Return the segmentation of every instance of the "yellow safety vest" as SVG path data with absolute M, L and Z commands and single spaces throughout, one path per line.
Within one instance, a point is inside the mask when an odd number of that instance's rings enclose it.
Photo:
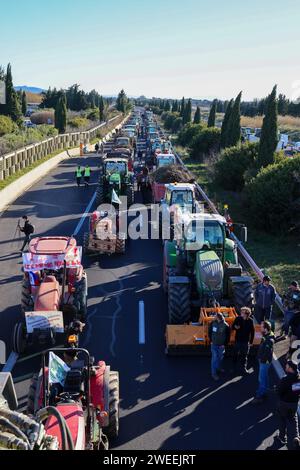
M 79 169 L 77 169 L 76 174 L 77 178 L 81 178 L 82 174 L 82 172 L 81 168 Z
M 86 170 L 85 171 L 84 176 L 86 177 L 90 177 L 91 173 L 91 171 L 89 167 L 88 167 L 84 169 Z

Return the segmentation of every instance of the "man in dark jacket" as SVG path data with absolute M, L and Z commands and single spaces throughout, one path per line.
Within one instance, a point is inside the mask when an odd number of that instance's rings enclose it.
M 256 302 L 255 309 L 255 314 L 258 324 L 265 320 L 269 320 L 271 316 L 272 309 L 276 296 L 276 291 L 274 286 L 270 283 L 271 279 L 269 276 L 264 276 L 262 283 L 258 284 L 254 292 L 255 302 Z
M 287 293 L 284 294 L 283 299 L 283 305 L 285 310 L 284 313 L 284 321 L 282 330 L 284 335 L 287 336 L 289 332 L 290 323 L 296 312 L 300 310 L 300 289 L 298 281 L 292 281 L 288 289 Z
M 261 325 L 262 338 L 261 343 L 258 350 L 257 356 L 259 363 L 259 378 L 258 376 L 259 386 L 252 404 L 258 404 L 262 403 L 267 396 L 267 391 L 269 387 L 269 370 L 272 362 L 273 354 L 273 350 L 275 339 L 271 326 L 270 322 L 264 320 Z
M 300 442 L 299 437 L 298 418 L 297 411 L 300 392 L 300 377 L 298 371 L 298 366 L 296 362 L 288 360 L 285 369 L 286 374 L 279 382 L 277 389 L 279 401 L 278 405 L 279 429 L 279 433 L 276 439 L 283 445 L 287 444 L 289 450 L 299 447 Z
M 228 343 L 230 338 L 230 327 L 225 321 L 224 316 L 220 313 L 216 313 L 216 319 L 209 325 L 209 337 L 211 344 L 212 359 L 211 360 L 211 368 L 212 378 L 215 380 L 219 380 L 219 373 L 223 371 L 222 368 L 222 363 L 225 351 L 225 347 Z
M 30 222 L 27 216 L 23 216 L 22 218 L 24 221 L 24 226 L 22 227 L 19 226 L 21 232 L 23 232 L 25 236 L 23 244 L 21 249 L 20 252 L 23 253 L 23 249 L 24 251 L 26 245 L 30 243 L 31 237 L 34 232 L 34 228 L 32 224 Z
M 253 320 L 251 317 L 251 310 L 247 307 L 243 307 L 241 310 L 241 315 L 236 318 L 231 328 L 235 331 L 235 343 L 233 356 L 234 370 L 236 372 L 239 360 L 242 367 L 242 373 L 248 373 L 247 366 L 248 357 L 249 351 L 254 339 L 255 330 Z

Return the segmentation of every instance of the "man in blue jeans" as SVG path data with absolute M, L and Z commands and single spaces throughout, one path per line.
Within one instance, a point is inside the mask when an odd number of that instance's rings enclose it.
M 273 306 L 276 296 L 276 292 L 275 288 L 271 283 L 271 278 L 268 276 L 264 276 L 262 281 L 256 288 L 254 292 L 255 302 L 255 314 L 258 324 L 265 320 L 270 320 Z
M 258 380 L 259 384 L 254 400 L 251 402 L 254 404 L 261 404 L 267 397 L 267 393 L 269 386 L 269 370 L 272 363 L 274 343 L 275 341 L 274 333 L 272 331 L 271 324 L 267 321 L 263 321 L 261 325 L 262 338 L 261 343 L 258 350 L 257 356 L 259 363 L 259 375 Z
M 223 372 L 222 367 L 222 363 L 224 356 L 225 351 L 225 347 L 228 343 L 230 338 L 230 327 L 225 321 L 224 316 L 220 313 L 216 313 L 216 319 L 209 325 L 209 337 L 211 344 L 212 359 L 211 360 L 211 368 L 212 378 L 217 381 L 219 378 L 219 373 Z

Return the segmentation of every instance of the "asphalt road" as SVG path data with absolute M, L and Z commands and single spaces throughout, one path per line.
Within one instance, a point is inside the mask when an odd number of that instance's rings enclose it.
M 220 382 L 213 382 L 210 376 L 210 362 L 208 357 L 169 357 L 165 355 L 164 333 L 166 321 L 166 300 L 161 286 L 162 278 L 162 246 L 159 240 L 133 240 L 128 243 L 126 254 L 118 256 L 83 259 L 83 264 L 87 271 L 89 287 L 88 322 L 81 343 L 97 360 L 103 359 L 120 373 L 121 414 L 119 438 L 111 444 L 111 448 L 124 450 L 153 449 L 183 450 L 260 449 L 273 448 L 273 436 L 277 430 L 277 423 L 274 415 L 275 401 L 273 395 L 266 404 L 256 407 L 250 404 L 257 385 L 257 369 L 246 378 L 230 376 L 230 359 L 225 362 L 226 372 Z M 0 295 L 1 302 L 0 339 L 6 341 L 9 355 L 11 332 L 15 323 L 20 317 L 21 255 L 17 252 L 21 245 L 21 239 L 13 238 L 19 216 L 27 214 L 36 228 L 36 234 L 51 235 L 72 235 L 96 188 L 97 174 L 97 157 L 93 155 L 84 159 L 74 158 L 65 161 L 31 188 L 2 214 L 0 221 Z M 29 376 L 39 370 L 39 357 L 19 360 L 13 370 L 20 406 L 25 404 Z M 87 161 L 92 166 L 92 183 L 89 189 L 76 187 L 74 179 L 76 165 Z M 145 345 L 139 345 L 139 301 L 145 302 Z M 87 222 L 87 218 L 76 240 L 80 245 Z

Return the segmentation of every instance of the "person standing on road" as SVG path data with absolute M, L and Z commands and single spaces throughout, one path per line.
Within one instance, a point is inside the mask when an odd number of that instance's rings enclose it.
M 296 281 L 292 281 L 289 287 L 287 293 L 283 297 L 283 305 L 285 310 L 284 313 L 284 321 L 282 329 L 282 335 L 287 336 L 289 332 L 290 323 L 295 314 L 296 311 L 300 310 L 300 292 L 299 283 Z
M 275 438 L 283 445 L 287 444 L 288 450 L 299 449 L 300 443 L 297 411 L 300 393 L 300 378 L 298 370 L 298 366 L 296 362 L 288 360 L 285 369 L 286 374 L 280 381 L 277 387 L 277 391 L 279 400 L 277 411 L 279 420 L 279 433 Z
M 96 143 L 95 146 L 95 152 L 98 154 L 100 148 L 98 143 Z
M 21 228 L 19 224 L 20 231 L 24 233 L 25 236 L 23 244 L 20 250 L 21 254 L 22 253 L 26 246 L 30 242 L 32 234 L 34 233 L 34 227 L 30 222 L 27 216 L 23 216 L 22 218 L 24 221 L 24 226 L 22 227 Z
M 262 281 L 256 288 L 254 292 L 255 302 L 256 302 L 255 309 L 255 314 L 258 324 L 265 320 L 269 320 L 271 316 L 272 310 L 273 305 L 276 297 L 276 291 L 274 286 L 270 283 L 271 279 L 269 276 L 264 276 Z
M 212 321 L 209 327 L 209 337 L 211 344 L 211 350 L 212 354 L 211 363 L 211 372 L 213 380 L 219 380 L 219 373 L 223 371 L 222 366 L 222 362 L 224 357 L 225 351 L 225 347 L 228 343 L 230 338 L 230 327 L 225 321 L 224 316 L 220 313 L 216 313 L 216 320 Z
M 240 363 L 242 369 L 242 373 L 246 374 L 249 373 L 247 367 L 248 357 L 249 351 L 254 339 L 255 330 L 250 308 L 246 307 L 242 307 L 240 316 L 237 317 L 234 321 L 232 328 L 235 332 L 235 343 L 234 347 L 233 358 L 234 372 L 237 372 L 238 363 Z
M 264 320 L 261 325 L 262 338 L 261 343 L 258 350 L 257 356 L 259 363 L 259 375 L 258 379 L 259 385 L 255 397 L 252 402 L 254 404 L 261 404 L 267 397 L 267 393 L 269 386 L 269 371 L 272 361 L 273 355 L 273 351 L 275 339 L 274 334 L 272 330 L 270 322 Z
M 91 170 L 89 166 L 90 165 L 86 165 L 85 169 L 84 170 L 84 177 L 85 187 L 89 186 L 89 183 L 91 174 Z
M 78 187 L 80 187 L 82 175 L 83 172 L 80 165 L 79 164 L 75 173 L 77 184 Z

